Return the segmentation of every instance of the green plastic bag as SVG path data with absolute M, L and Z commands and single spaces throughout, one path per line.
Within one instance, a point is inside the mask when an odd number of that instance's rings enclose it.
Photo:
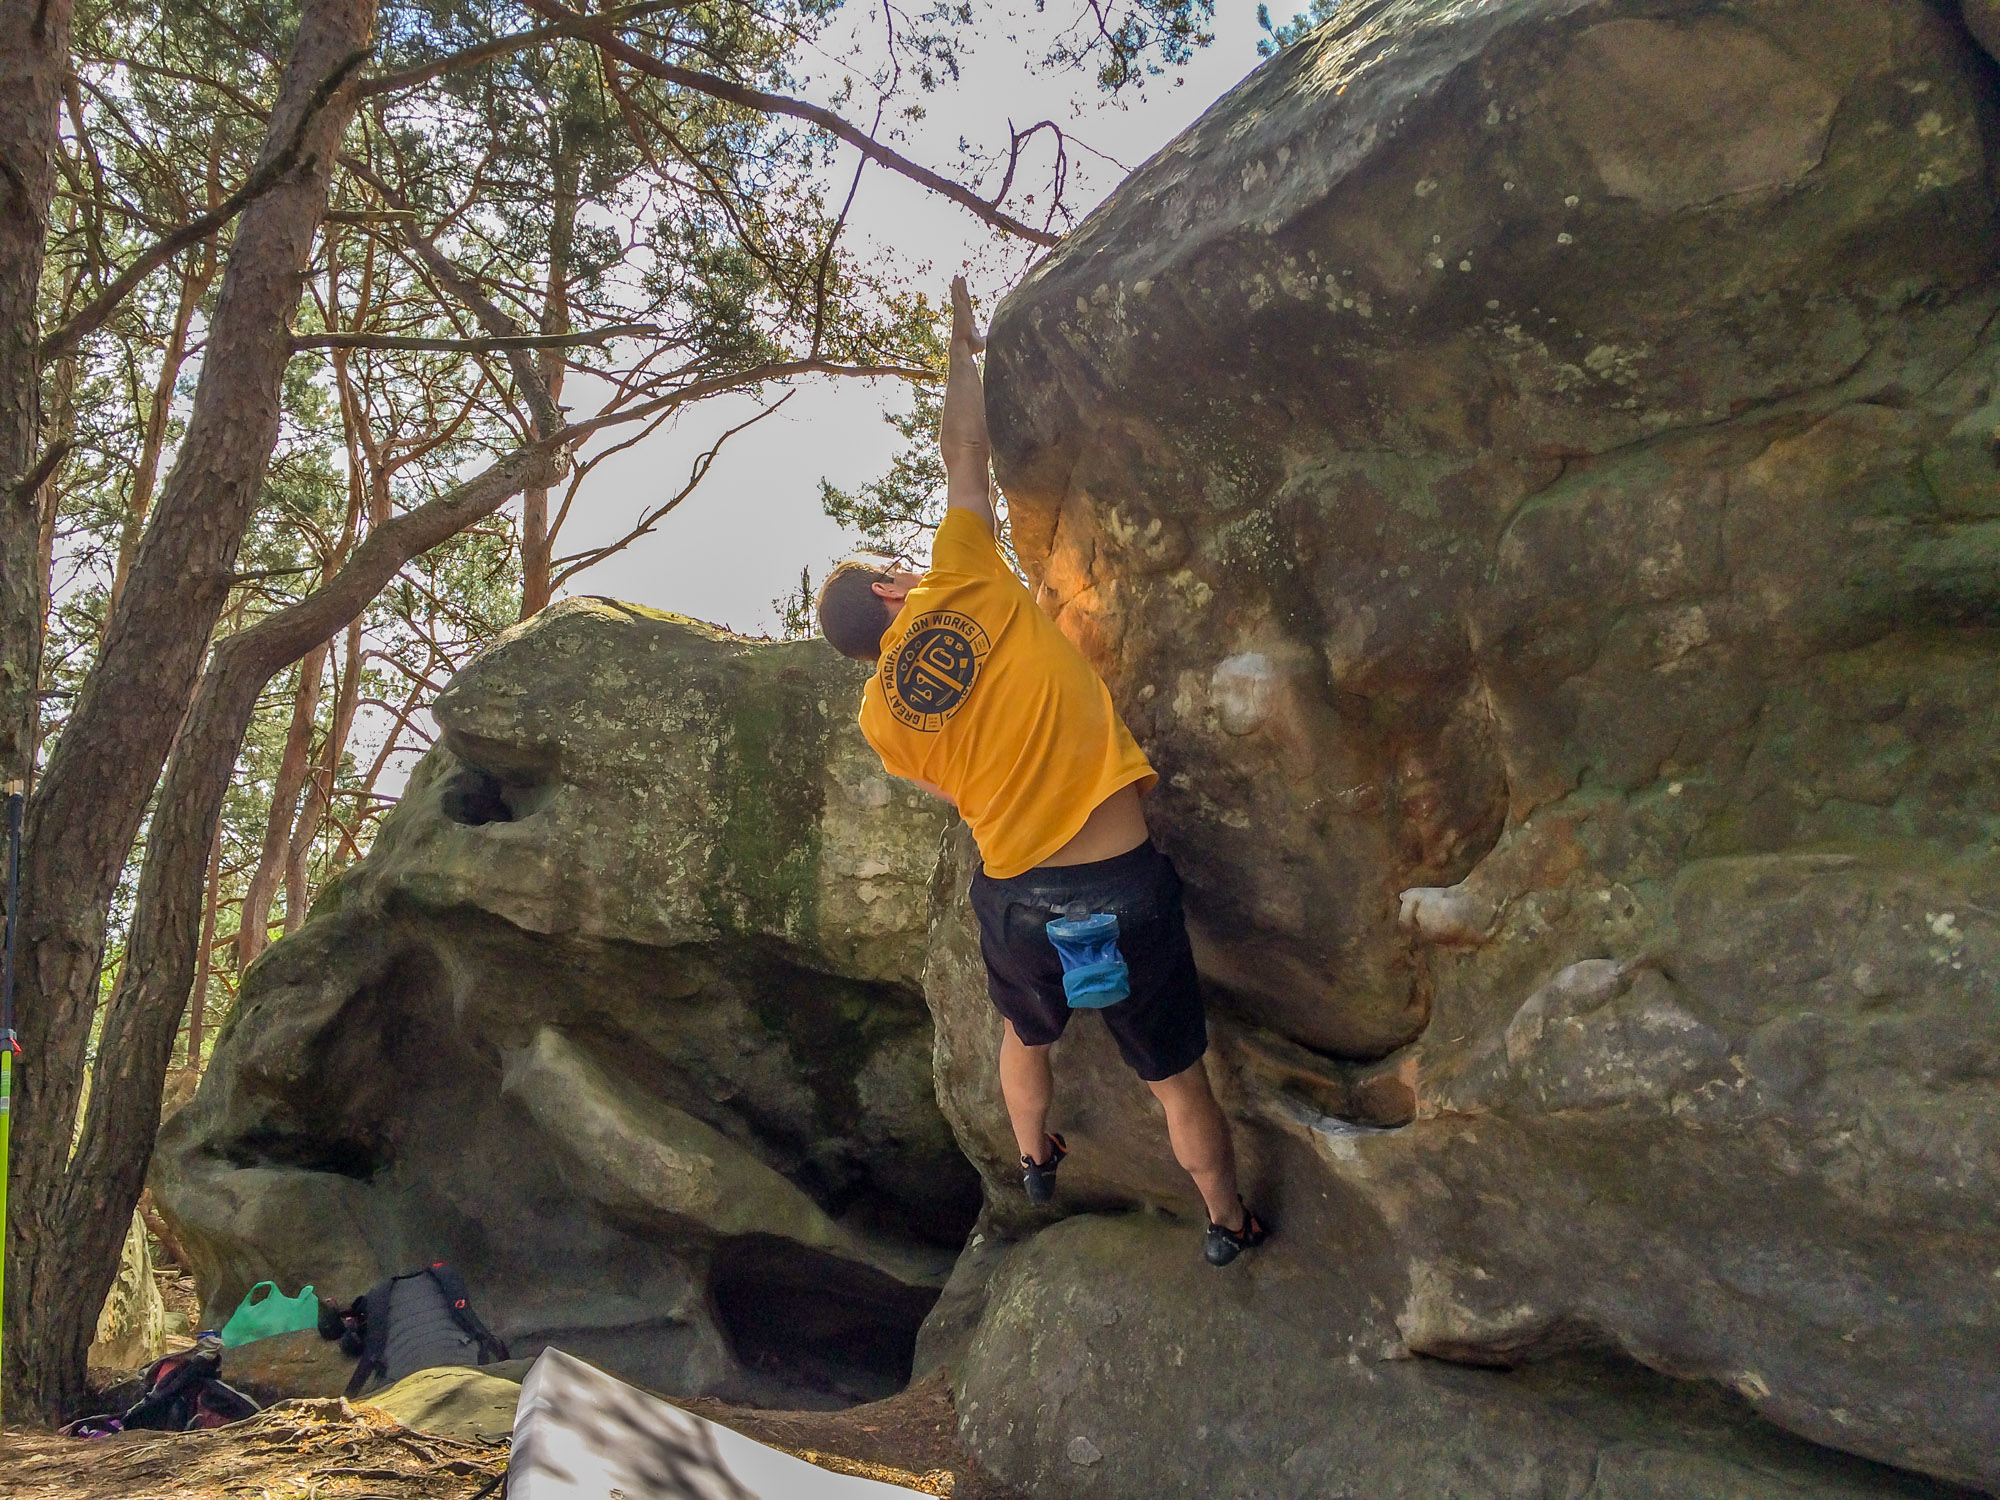
M 295 1298 L 286 1298 L 274 1282 L 264 1281 L 254 1287 L 221 1329 L 220 1338 L 224 1347 L 235 1347 L 264 1338 L 318 1327 L 319 1309 L 314 1287 L 307 1284 Z

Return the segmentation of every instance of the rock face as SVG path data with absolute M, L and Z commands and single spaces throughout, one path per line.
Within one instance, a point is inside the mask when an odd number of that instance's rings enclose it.
M 144 1223 L 135 1211 L 122 1251 L 118 1273 L 99 1315 L 88 1358 L 91 1367 L 107 1371 L 126 1371 L 142 1367 L 165 1352 L 168 1315 L 154 1275 Z
M 1969 30 L 1987 51 L 2000 60 L 2000 0 L 1963 0 L 1963 16 Z
M 1337 1415 L 1244 1399 L 1214 1430 L 1242 1467 L 1207 1493 L 1399 1492 L 1310 1452 L 1354 1441 L 1380 1381 L 1439 1422 L 1506 1423 L 1520 1392 L 1569 1413 L 1532 1452 L 1545 1475 L 1565 1473 L 1649 1387 L 1571 1402 L 1576 1360 L 1624 1360 L 1735 1392 L 1757 1415 L 1818 1443 L 1964 1483 L 2000 1487 L 2000 652 L 2000 373 L 1995 72 L 1948 7 L 1915 0 L 1388 0 L 1352 7 L 1259 70 L 1124 185 L 1002 304 L 992 329 L 988 401 L 1018 549 L 1056 615 L 1097 661 L 1163 778 L 1150 815 L 1185 876 L 1219 1039 L 1211 1061 L 1282 1236 L 1226 1290 L 1174 1304 L 1205 1353 L 1198 1379 L 1249 1392 L 1295 1297 L 1324 1309 L 1281 1358 Z M 1120 1332 L 1084 1337 L 1055 1310 L 1071 1277 L 1144 1293 L 1090 1233 L 1066 1224 L 986 1260 L 950 1298 L 957 1365 L 980 1458 L 1043 1493 L 1155 1494 L 1182 1481 L 1117 1455 L 1168 1439 L 1127 1390 L 1167 1379 Z M 1064 1045 L 1067 1206 L 1191 1210 L 1147 1104 L 1090 1027 Z M 942 909 L 931 962 L 944 1103 L 975 1161 L 1004 1179 L 1005 1123 L 948 1037 L 989 1046 L 960 915 Z M 1748 1450 L 1649 1436 L 1603 1493 L 1739 1494 L 1714 1466 Z M 1458 1478 L 1409 1493 L 1580 1493 L 1449 1467 Z M 1795 1468 L 1763 1493 L 1843 1493 Z M 1367 1379 L 1326 1376 L 1335 1329 Z M 1018 1327 L 1045 1316 L 1064 1329 L 1031 1351 Z M 1409 1354 L 1516 1370 L 1442 1374 Z
M 1191 1251 L 1187 1231 L 1142 1218 L 1076 1217 L 1044 1233 L 1006 1264 L 967 1362 L 959 1402 L 964 1438 L 1032 1494 L 1083 1498 L 1103 1495 L 1362 1496 L 1423 1500 L 1444 1496 L 1616 1496 L 1623 1500 L 1687 1500 L 1690 1496 L 1798 1500 L 1940 1496 L 1939 1486 L 1782 1436 L 1719 1395 L 1581 1353 L 1506 1375 L 1402 1357 L 1383 1341 L 1387 1309 L 1351 1294 L 1343 1280 L 1374 1286 L 1394 1274 L 1392 1240 L 1359 1203 L 1350 1212 L 1314 1218 L 1320 1254 L 1340 1261 L 1339 1278 L 1302 1255 L 1223 1284 Z
M 931 1094 L 931 1030 L 920 994 L 929 884 L 945 813 L 927 797 L 886 780 L 851 720 L 861 673 L 820 644 L 758 645 L 626 606 L 579 599 L 544 612 L 455 678 L 434 709 L 444 733 L 364 862 L 329 890 L 303 928 L 254 965 L 199 1095 L 163 1132 L 155 1192 L 195 1259 L 209 1316 L 226 1311 L 260 1277 L 346 1300 L 386 1276 L 444 1256 L 464 1270 L 483 1315 L 520 1356 L 553 1341 L 660 1389 L 801 1402 L 882 1393 L 905 1378 L 912 1340 L 978 1207 L 977 1179 L 956 1148 Z
M 2000 248 L 2000 76 L 1973 40 L 1991 7 L 1926 0 L 1370 0 L 1278 56 L 1139 172 L 1003 303 L 991 333 L 989 407 L 1018 546 L 1054 613 L 1100 665 L 1163 778 L 1148 815 L 1182 870 L 1211 1001 L 1211 1070 L 1273 1242 L 1219 1275 L 1199 1262 L 1200 1211 L 1152 1100 L 1087 1016 L 1058 1047 L 1055 1122 L 1072 1145 L 1053 1211 L 1025 1207 L 994 1075 L 999 1037 L 964 896 L 975 852 L 935 806 L 885 780 L 851 723 L 861 673 L 817 646 L 756 646 L 596 600 L 552 609 L 462 673 L 436 705 L 445 734 L 367 859 L 255 970 L 202 1091 L 165 1133 L 156 1183 L 218 1309 L 262 1276 L 349 1296 L 385 1273 L 449 1254 L 518 1355 L 554 1341 L 653 1386 L 788 1401 L 879 1392 L 916 1365 L 949 1369 L 976 1456 L 1036 1496 L 1934 1497 L 2000 1488 Z

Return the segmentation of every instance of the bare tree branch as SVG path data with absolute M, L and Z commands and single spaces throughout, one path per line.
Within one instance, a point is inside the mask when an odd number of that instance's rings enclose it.
M 992 200 L 997 203 L 1005 200 L 1011 188 L 1025 145 L 1044 129 L 1055 135 L 1056 157 L 1053 170 L 1054 177 L 1048 222 L 1052 223 L 1062 200 L 1067 181 L 1067 134 L 1051 120 L 1044 119 L 1024 131 L 1015 129 L 1010 119 L 1008 123 L 1010 139 L 1007 165 L 1000 185 Z
M 776 402 L 721 434 L 712 445 L 695 460 L 686 483 L 673 495 L 644 515 L 637 525 L 618 541 L 558 560 L 567 564 L 550 580 L 552 590 L 582 571 L 621 551 L 642 537 L 651 533 L 662 519 L 693 493 L 707 475 L 723 447 L 731 438 L 775 413 L 792 398 L 792 391 Z
M 74 447 L 74 443 L 66 437 L 52 443 L 28 472 L 20 479 L 15 487 L 16 496 L 22 499 L 34 495 L 62 463 Z
M 532 414 L 538 435 L 547 435 L 563 426 L 562 413 L 527 351 L 536 346 L 508 342 L 528 337 L 514 320 L 505 313 L 418 228 L 413 214 L 398 225 L 403 239 L 442 285 L 470 309 L 505 356 Z M 393 209 L 408 211 L 412 207 L 405 197 L 364 162 L 348 153 L 341 162 L 378 192 Z
M 768 363 L 732 374 L 695 381 L 630 408 L 569 424 L 558 435 L 571 444 L 600 430 L 728 391 L 813 373 L 863 378 L 899 378 L 918 383 L 935 383 L 943 378 L 938 372 L 924 368 L 892 365 L 845 365 L 819 358 Z
M 1021 222 L 963 185 L 946 178 L 900 155 L 833 112 L 802 100 L 761 90 L 662 60 L 620 39 L 609 21 L 568 10 L 556 0 L 524 0 L 530 10 L 577 27 L 577 33 L 636 70 L 665 81 L 754 111 L 799 119 L 815 125 L 883 165 L 961 205 L 989 224 L 1039 245 L 1053 246 L 1061 237 Z
M 500 37 L 418 65 L 363 81 L 359 90 L 362 97 L 372 97 L 416 87 L 435 78 L 556 39 L 579 36 L 582 29 L 570 22 L 560 22 Z M 645 3 L 616 7 L 597 13 L 588 19 L 594 24 L 626 24 L 663 11 L 686 8 L 691 0 L 649 0 Z
M 577 345 L 601 345 L 615 338 L 654 336 L 665 332 L 653 324 L 623 323 L 566 334 L 517 335 L 479 339 L 456 339 L 356 333 L 331 333 L 296 336 L 291 343 L 294 351 L 329 349 L 409 350 L 438 352 L 536 350 L 562 348 Z

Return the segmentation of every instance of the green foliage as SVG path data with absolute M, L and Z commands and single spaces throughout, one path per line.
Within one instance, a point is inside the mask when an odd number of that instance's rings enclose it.
M 944 515 L 946 474 L 937 441 L 943 394 L 937 386 L 915 386 L 910 410 L 885 412 L 883 418 L 903 440 L 886 474 L 847 492 L 821 479 L 821 497 L 826 514 L 860 536 L 868 548 L 884 555 L 920 559 L 928 556 L 929 540 Z
M 1295 14 L 1290 22 L 1274 24 L 1268 6 L 1260 1 L 1256 13 L 1259 26 L 1268 35 L 1257 42 L 1258 55 L 1267 58 L 1298 41 L 1333 17 L 1346 0 L 1310 0 L 1310 10 Z
M 811 638 L 817 630 L 814 608 L 816 592 L 809 567 L 802 567 L 796 589 L 772 600 L 772 605 L 779 622 L 778 640 L 797 640 Z
M 293 325 L 294 334 L 460 341 L 460 348 L 361 347 L 299 352 L 283 383 L 280 424 L 218 634 L 243 629 L 319 588 L 385 520 L 444 493 L 534 431 L 520 368 L 497 351 L 463 346 L 486 333 L 476 308 L 423 258 L 431 245 L 518 329 L 543 333 L 636 323 L 646 334 L 533 354 L 528 364 L 569 406 L 618 414 L 800 362 L 942 370 L 941 317 L 928 298 L 849 246 L 843 205 L 828 198 L 835 144 L 824 133 L 608 62 L 592 43 L 571 37 L 515 48 L 367 98 L 348 133 Z M 405 769 L 430 742 L 426 705 L 445 680 L 517 618 L 524 578 L 519 516 L 504 511 L 411 562 L 333 645 L 315 685 L 289 671 L 268 686 L 240 752 L 217 837 L 205 1016 L 226 1012 L 237 982 L 232 944 L 269 832 L 293 868 L 271 908 L 272 932 L 296 926 L 314 892 L 362 854 Z M 75 22 L 75 106 L 67 111 L 40 312 L 46 330 L 85 306 L 152 242 L 215 204 L 255 169 L 301 0 L 79 0 Z M 111 318 L 45 371 L 49 435 L 74 441 L 52 490 L 43 751 L 56 741 L 94 663 L 153 505 L 184 435 L 234 224 L 146 276 Z M 692 0 L 619 21 L 620 35 L 660 59 L 773 91 L 793 90 L 795 61 L 823 48 L 839 0 Z M 1112 91 L 1181 64 L 1207 40 L 1213 0 L 1129 0 L 1077 8 L 1040 61 L 1090 69 Z M 850 494 L 824 486 L 825 507 L 879 548 L 923 557 L 943 507 L 935 392 L 890 417 L 904 445 L 887 474 Z M 518 0 L 385 0 L 367 73 L 376 79 L 534 30 L 545 20 Z M 873 82 L 887 102 L 904 78 L 927 90 L 953 79 L 971 28 L 996 14 L 971 0 L 948 0 L 916 19 L 889 11 L 892 61 Z M 305 800 L 276 805 L 294 704 L 312 700 Z M 104 985 L 115 983 L 144 834 L 114 908 Z M 803 571 L 797 592 L 776 602 L 787 636 L 812 633 L 812 576 Z M 549 496 L 553 525 L 588 500 L 589 449 L 566 490 Z M 567 577 L 595 559 L 557 554 L 551 576 Z
M 1188 64 L 1195 50 L 1211 44 L 1214 0 L 1126 0 L 1123 4 L 1091 0 L 1074 7 L 1067 22 L 1059 25 L 1039 61 L 1044 68 L 1093 72 L 1099 89 L 1114 94 Z M 959 78 L 966 33 L 991 16 L 991 6 L 968 0 L 933 0 L 932 7 L 896 36 L 897 47 L 922 89 L 929 92 Z M 1034 10 L 1039 16 L 1048 10 L 1046 0 L 1036 0 Z
M 821 496 L 825 513 L 859 536 L 866 551 L 903 559 L 919 569 L 927 562 L 933 537 L 947 510 L 946 475 L 938 441 L 943 399 L 941 386 L 913 386 L 910 410 L 885 412 L 883 418 L 903 440 L 885 475 L 848 492 L 821 478 Z M 1002 550 L 1017 573 L 1019 569 L 1008 538 L 1002 500 L 1000 510 Z

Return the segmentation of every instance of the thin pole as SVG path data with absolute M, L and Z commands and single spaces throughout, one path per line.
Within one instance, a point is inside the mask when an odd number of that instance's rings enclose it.
M 24 802 L 22 782 L 10 782 L 6 789 L 7 854 L 4 944 L 0 944 L 0 1401 L 4 1401 L 4 1284 L 10 1146 L 12 1066 L 20 1047 L 13 1026 L 16 923 L 19 901 L 19 874 Z

